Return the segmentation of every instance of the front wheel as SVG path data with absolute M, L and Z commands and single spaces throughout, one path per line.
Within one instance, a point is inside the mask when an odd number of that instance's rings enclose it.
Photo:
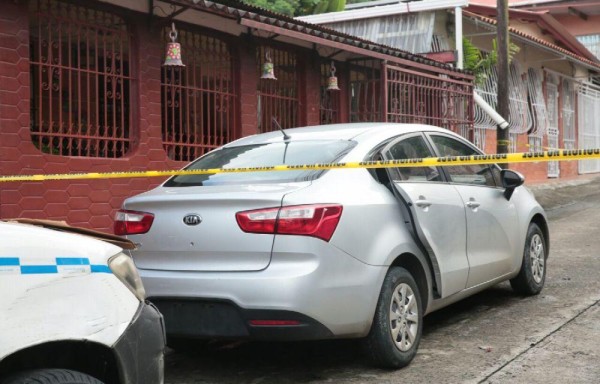
M 403 268 L 393 267 L 388 272 L 383 283 L 370 333 L 364 341 L 366 351 L 374 363 L 380 367 L 397 369 L 408 365 L 416 354 L 421 337 L 423 312 L 421 298 L 416 282 L 410 273 Z
M 75 371 L 63 369 L 42 369 L 38 370 L 35 370 L 23 372 L 9 378 L 2 383 L 7 384 L 37 384 L 41 383 L 48 384 L 103 384 L 102 382 L 88 375 Z
M 543 233 L 537 224 L 531 223 L 528 228 L 521 268 L 518 275 L 510 281 L 512 287 L 517 293 L 525 295 L 536 295 L 540 293 L 545 283 L 546 271 L 546 263 L 547 255 L 545 239 Z

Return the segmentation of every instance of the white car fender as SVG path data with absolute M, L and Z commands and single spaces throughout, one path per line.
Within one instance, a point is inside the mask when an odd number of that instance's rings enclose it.
M 9 355 L 30 346 L 54 341 L 85 340 L 112 347 L 130 323 L 141 303 L 112 272 L 108 266 L 108 259 L 120 252 L 120 248 L 85 236 L 48 230 L 28 225 L 0 222 L 0 229 L 3 235 L 0 239 L 0 344 L 0 360 Z

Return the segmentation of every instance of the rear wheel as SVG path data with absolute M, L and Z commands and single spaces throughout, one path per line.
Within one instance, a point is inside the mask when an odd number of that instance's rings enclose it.
M 536 223 L 531 223 L 528 229 L 521 268 L 518 275 L 510 281 L 512 288 L 518 293 L 525 295 L 535 295 L 540 293 L 545 283 L 546 271 L 546 263 L 547 255 L 545 239 L 543 233 Z
M 393 267 L 388 272 L 384 280 L 370 333 L 364 341 L 366 350 L 372 360 L 376 365 L 387 368 L 402 368 L 410 363 L 416 354 L 421 337 L 423 312 L 420 294 L 414 279 L 408 271 L 399 267 Z
M 75 371 L 63 369 L 44 369 L 40 370 L 35 370 L 23 372 L 9 378 L 2 383 L 7 384 L 38 384 L 42 383 L 47 384 L 103 384 L 102 382 L 88 375 Z

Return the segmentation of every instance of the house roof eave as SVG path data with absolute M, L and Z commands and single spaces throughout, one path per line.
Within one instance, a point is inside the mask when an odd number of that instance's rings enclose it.
M 535 45 L 537 47 L 562 57 L 565 59 L 578 64 L 588 69 L 596 72 L 600 71 L 600 63 L 589 60 L 570 51 L 521 31 L 513 27 L 509 27 L 509 34 L 513 37 L 527 44 Z M 464 10 L 463 17 L 467 20 L 478 24 L 482 23 L 495 30 L 497 28 L 497 24 L 496 20 L 470 12 Z
M 538 26 L 554 37 L 553 38 L 578 55 L 582 56 L 591 61 L 600 63 L 600 60 L 582 44 L 557 20 L 549 12 L 544 10 L 536 11 L 516 9 L 508 9 L 510 19 L 516 18 L 536 23 Z M 466 11 L 492 18 L 496 17 L 497 13 L 497 8 L 485 5 L 472 4 L 467 7 Z

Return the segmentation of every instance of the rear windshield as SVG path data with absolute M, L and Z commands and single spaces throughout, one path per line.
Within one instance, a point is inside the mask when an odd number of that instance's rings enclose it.
M 318 141 L 303 141 L 270 143 L 224 148 L 211 152 L 192 163 L 184 169 L 188 170 L 224 168 L 258 167 L 280 165 L 295 165 L 336 162 L 354 146 L 356 142 L 345 140 L 322 140 Z M 168 180 L 164 185 L 168 187 L 203 186 L 234 184 L 272 183 L 306 181 L 318 178 L 324 171 L 304 170 L 294 170 L 290 171 L 280 171 L 229 173 L 198 175 L 186 175 L 176 176 Z

